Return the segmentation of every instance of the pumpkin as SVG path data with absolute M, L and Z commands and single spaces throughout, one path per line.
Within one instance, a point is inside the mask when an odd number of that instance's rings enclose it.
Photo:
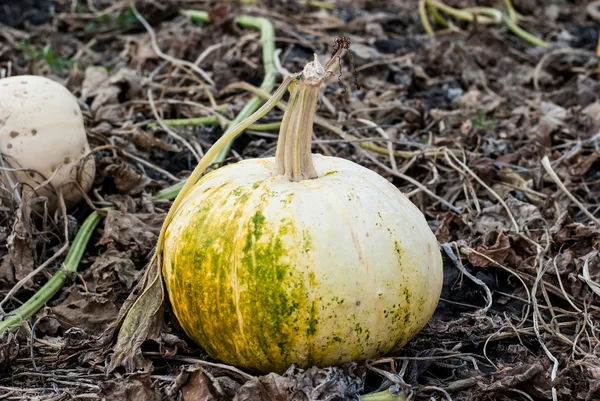
M 290 100 L 283 119 L 275 157 L 251 159 L 219 168 L 204 175 L 182 201 L 165 231 L 162 268 L 164 281 L 174 314 L 187 335 L 201 346 L 212 358 L 256 372 L 284 372 L 292 363 L 299 367 L 330 366 L 377 357 L 399 349 L 424 327 L 436 308 L 440 296 L 443 276 L 442 260 L 436 239 L 419 209 L 389 181 L 367 168 L 345 159 L 311 153 L 312 126 L 321 83 L 331 74 L 316 59 L 305 67 L 301 77 L 291 89 Z
M 58 194 L 61 190 L 66 206 L 70 208 L 83 199 L 84 193 L 89 191 L 94 181 L 95 165 L 87 139 L 82 112 L 76 99 L 67 88 L 55 81 L 41 76 L 22 75 L 0 79 L 0 151 L 4 160 L 5 166 L 13 169 L 0 171 L 0 181 L 6 190 L 17 198 L 22 197 L 27 203 L 37 197 L 45 197 L 47 201 L 47 208 L 51 213 L 59 206 Z M 33 208 L 43 210 L 41 203 L 36 203 Z

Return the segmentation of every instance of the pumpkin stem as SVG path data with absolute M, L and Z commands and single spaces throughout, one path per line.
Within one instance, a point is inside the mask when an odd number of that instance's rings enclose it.
M 325 69 L 319 62 L 315 53 L 315 59 L 307 64 L 303 71 L 302 76 L 292 88 L 289 103 L 282 120 L 276 154 L 276 160 L 277 172 L 292 181 L 299 181 L 318 177 L 313 165 L 311 150 L 311 143 L 313 131 L 313 123 L 321 84 L 330 76 L 331 72 Z

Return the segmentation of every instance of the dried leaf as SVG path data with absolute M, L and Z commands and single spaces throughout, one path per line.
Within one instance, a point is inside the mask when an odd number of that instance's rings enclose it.
M 315 401 L 319 400 L 338 401 L 360 400 L 358 394 L 364 387 L 365 370 L 352 363 L 339 367 L 330 367 L 321 369 L 314 367 L 307 370 L 296 369 L 293 365 L 282 375 L 273 373 L 247 381 L 240 389 L 234 400 L 239 401 L 253 401 L 257 400 L 272 401 Z
M 167 392 L 172 395 L 180 393 L 182 401 L 199 401 L 228 400 L 234 397 L 241 384 L 234 381 L 226 376 L 216 377 L 204 369 L 200 366 L 188 366 L 183 369 L 176 379 L 173 385 Z M 220 383 L 224 377 L 227 381 L 229 392 Z
M 481 235 L 494 230 L 507 232 L 511 231 L 513 226 L 506 210 L 501 204 L 497 204 L 484 209 L 475 221 L 473 230 Z M 516 220 L 518 225 L 521 230 L 532 222 L 537 220 L 544 221 L 538 209 L 535 205 L 523 202 L 511 196 L 506 202 L 507 205 Z
M 508 255 L 511 248 L 509 238 L 504 232 L 493 231 L 486 234 L 483 238 L 483 243 L 478 245 L 474 248 L 476 251 L 501 264 L 502 264 Z M 495 264 L 491 261 L 475 253 L 470 253 L 468 257 L 469 262 L 475 266 L 481 267 L 485 267 Z
M 104 67 L 87 67 L 85 73 L 85 77 L 82 86 L 82 92 L 81 99 L 86 102 L 91 102 L 90 109 L 94 116 L 94 120 L 98 122 L 103 121 L 109 121 L 120 122 L 124 116 L 124 112 L 119 106 L 121 102 L 131 99 L 135 95 L 140 93 L 141 87 L 141 78 L 136 71 L 125 68 L 119 69 L 114 75 L 110 76 Z
M 105 294 L 84 293 L 77 291 L 72 291 L 67 298 L 60 305 L 44 309 L 45 313 L 57 317 L 58 321 L 67 323 L 70 326 L 82 329 L 91 334 L 99 334 L 103 332 L 107 326 L 116 319 L 118 312 L 117 308 L 114 303 L 116 299 L 115 293 L 111 290 Z
M 127 163 L 123 162 L 119 164 L 111 164 L 102 171 L 104 175 L 112 178 L 117 189 L 121 193 L 129 195 L 138 195 L 148 187 L 155 187 L 152 189 L 156 189 L 160 186 L 151 179 L 137 171 Z
M 119 316 L 114 326 L 108 329 L 110 334 L 114 329 L 119 331 L 117 342 L 113 349 L 114 351 L 106 371 L 111 372 L 120 366 L 124 366 L 127 372 L 133 372 L 140 369 L 148 372 L 151 367 L 151 362 L 144 359 L 140 348 L 145 340 L 151 340 L 160 341 L 163 326 L 164 306 L 164 290 L 159 262 L 154 261 L 147 269 L 143 279 L 138 285 L 139 291 L 133 293 L 121 309 Z
M 0 280 L 6 281 L 10 283 L 16 282 L 22 279 L 34 270 L 35 259 L 36 255 L 36 247 L 37 241 L 31 234 L 33 227 L 33 223 L 31 220 L 31 208 L 26 204 L 22 202 L 16 213 L 17 218 L 14 221 L 11 231 L 6 240 L 8 250 L 8 254 L 4 257 L 0 266 Z M 31 288 L 31 282 L 27 282 L 24 287 Z
M 134 249 L 142 254 L 147 254 L 156 244 L 160 230 L 160 223 L 164 217 L 160 215 L 136 215 L 118 210 L 108 212 L 104 222 L 104 231 L 98 245 L 105 245 L 114 244 L 126 249 Z M 143 218 L 151 224 L 144 223 Z
M 152 384 L 149 375 L 131 375 L 124 379 L 107 381 L 99 383 L 100 391 L 98 395 L 103 399 L 101 400 L 110 401 L 116 400 L 123 401 L 161 401 L 162 399 L 157 386 Z
M 486 387 L 486 391 L 495 391 L 506 388 L 513 388 L 518 384 L 528 381 L 536 375 L 545 371 L 544 366 L 538 363 L 539 364 L 527 365 L 521 365 L 507 370 L 499 374 L 495 375 L 495 378 L 500 380 L 494 382 L 490 385 Z
M 114 287 L 118 281 L 126 290 L 130 290 L 142 275 L 141 271 L 136 269 L 135 265 L 126 252 L 120 252 L 114 249 L 110 249 L 106 252 L 97 258 L 92 265 L 85 273 L 88 278 L 91 274 L 94 279 L 94 291 L 104 291 Z
M 0 338 L 0 371 L 4 370 L 4 369 L 9 367 L 12 361 L 17 357 L 19 350 L 19 345 L 17 339 L 17 335 L 10 330 L 6 330 L 2 335 Z
M 95 97 L 105 84 L 108 80 L 109 75 L 107 70 L 105 67 L 97 66 L 90 66 L 86 68 L 80 96 L 83 101 L 87 101 L 90 97 Z
M 589 155 L 579 157 L 576 163 L 570 166 L 569 167 L 569 171 L 571 175 L 576 176 L 583 176 L 592 166 L 598 158 L 597 151 Z

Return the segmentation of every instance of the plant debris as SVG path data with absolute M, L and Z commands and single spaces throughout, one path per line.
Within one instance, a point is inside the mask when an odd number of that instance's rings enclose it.
M 61 268 L 67 249 L 88 215 L 106 207 L 77 268 L 57 294 L 32 317 L 0 335 L 0 399 L 83 400 L 357 400 L 374 396 L 446 400 L 600 400 L 600 301 L 599 207 L 600 191 L 600 71 L 598 67 L 598 2 L 464 1 L 249 1 L 214 7 L 203 1 L 120 1 L 8 1 L 0 18 L 0 76 L 43 75 L 64 83 L 79 99 L 97 168 L 94 184 L 86 199 L 68 212 L 40 213 L 20 200 L 12 188 L 0 187 L 0 320 L 21 306 Z M 444 251 L 444 289 L 436 313 L 425 328 L 400 351 L 374 360 L 341 366 L 302 370 L 291 366 L 286 373 L 260 376 L 214 361 L 185 336 L 167 303 L 160 309 L 152 299 L 135 307 L 155 311 L 151 320 L 136 321 L 136 348 L 117 354 L 110 352 L 125 312 L 158 271 L 156 263 L 149 264 L 173 196 L 161 192 L 189 176 L 199 160 L 249 102 L 262 103 L 259 85 L 268 92 L 291 72 L 298 72 L 316 54 L 328 55 L 335 46 L 349 46 L 354 59 L 340 61 L 340 82 L 327 82 L 317 108 L 313 152 L 348 158 L 379 173 L 399 188 L 422 210 Z M 282 112 L 275 108 L 237 139 L 212 169 L 244 158 L 273 156 Z M 237 22 L 243 16 L 262 17 L 273 25 L 275 52 L 263 60 L 262 28 Z M 433 35 L 428 34 L 419 5 L 424 6 Z M 191 18 L 188 10 L 206 11 Z M 198 120 L 175 125 L 175 119 Z M 477 15 L 473 7 L 488 7 Z

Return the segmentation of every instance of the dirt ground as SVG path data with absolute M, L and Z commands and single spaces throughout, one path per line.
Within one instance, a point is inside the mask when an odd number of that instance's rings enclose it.
M 444 3 L 458 10 L 476 6 L 493 7 L 505 13 L 497 23 L 486 24 L 485 18 L 467 22 L 438 9 L 451 24 L 445 27 L 428 14 L 435 36 L 428 35 L 420 18 L 417 1 L 276 1 L 218 2 L 187 0 L 136 0 L 134 12 L 129 1 L 3 0 L 0 5 L 0 67 L 1 76 L 31 74 L 47 76 L 65 84 L 80 101 L 97 167 L 94 184 L 88 198 L 64 216 L 59 212 L 40 216 L 1 193 L 0 221 L 0 319 L 29 299 L 60 267 L 64 253 L 29 280 L 22 280 L 72 240 L 93 209 L 112 206 L 94 231 L 77 270 L 55 296 L 18 330 L 6 331 L 0 339 L 0 400 L 39 400 L 357 400 L 364 394 L 388 389 L 400 399 L 453 400 L 600 400 L 600 306 L 599 205 L 600 70 L 596 54 L 600 23 L 600 2 L 513 0 L 519 26 L 544 43 L 533 43 L 508 29 L 506 1 L 449 0 Z M 336 36 L 351 38 L 355 75 L 348 56 L 343 57 L 341 78 L 328 80 L 317 113 L 335 127 L 316 125 L 313 151 L 348 158 L 377 172 L 395 184 L 422 210 L 441 245 L 444 258 L 444 287 L 438 309 L 426 327 L 402 351 L 365 363 L 304 371 L 293 367 L 283 375 L 257 376 L 214 361 L 187 338 L 167 308 L 164 318 L 166 333 L 142 346 L 144 371 L 106 370 L 110 355 L 102 338 L 144 273 L 171 201 L 152 197 L 191 173 L 198 159 L 224 131 L 225 119 L 232 120 L 253 95 L 240 81 L 259 87 L 264 77 L 259 30 L 242 27 L 233 20 L 240 15 L 263 16 L 275 26 L 278 71 L 298 72 L 315 54 L 331 55 Z M 282 112 L 275 109 L 259 122 L 270 125 L 243 133 L 221 165 L 248 158 L 273 155 Z M 163 127 L 162 120 L 214 116 L 223 116 L 201 124 Z M 209 11 L 210 23 L 194 22 L 179 12 L 186 9 Z M 340 130 L 355 138 L 340 137 Z

